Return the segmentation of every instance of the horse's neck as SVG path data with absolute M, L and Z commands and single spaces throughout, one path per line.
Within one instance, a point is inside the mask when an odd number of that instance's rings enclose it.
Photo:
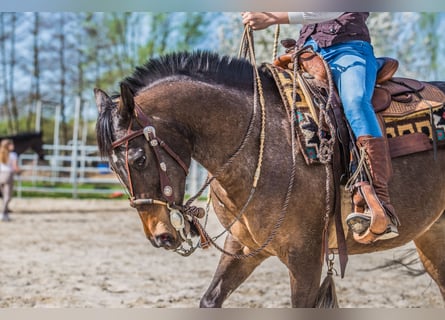
M 15 146 L 14 151 L 19 155 L 23 153 L 28 147 L 28 143 L 24 142 L 25 141 L 21 141 L 19 142 L 15 142 L 14 144 Z
M 33 143 L 33 139 L 35 139 L 31 137 L 27 139 L 20 139 L 20 140 L 15 142 L 15 151 L 17 154 L 21 154 L 25 152 L 28 148 L 32 148 L 34 151 Z
M 185 82 L 178 81 L 165 85 L 157 85 L 136 98 L 136 102 L 142 105 L 150 106 L 148 113 L 161 119 L 168 118 L 172 125 L 176 124 L 185 127 L 191 136 L 186 139 L 191 141 L 192 157 L 202 165 L 212 174 L 217 173 L 236 151 L 245 137 L 252 113 L 253 104 L 251 100 L 251 94 L 247 94 L 235 89 L 199 82 L 189 81 Z M 252 149 L 251 143 L 246 149 L 236 160 L 248 163 L 253 162 L 247 149 Z M 233 167 L 223 173 L 222 179 L 234 180 L 227 171 L 232 172 Z M 237 174 L 251 175 L 242 168 L 237 168 Z M 251 140 L 257 141 L 258 132 L 253 132 Z M 238 167 L 238 163 L 233 165 Z

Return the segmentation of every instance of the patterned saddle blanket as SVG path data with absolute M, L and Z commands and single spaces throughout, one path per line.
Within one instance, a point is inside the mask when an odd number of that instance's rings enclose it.
M 433 140 L 440 144 L 445 144 L 445 94 L 439 89 L 431 84 L 410 79 L 400 78 L 393 78 L 376 86 L 373 104 L 380 119 L 386 130 L 392 158 L 409 154 L 433 149 Z M 270 64 L 262 64 L 273 76 L 287 110 L 295 110 L 295 132 L 299 146 L 308 164 L 319 163 L 320 141 L 319 125 L 324 126 L 318 123 L 319 112 L 312 101 L 314 97 L 301 84 L 296 87 L 295 102 L 294 98 L 294 76 L 292 70 L 280 68 Z

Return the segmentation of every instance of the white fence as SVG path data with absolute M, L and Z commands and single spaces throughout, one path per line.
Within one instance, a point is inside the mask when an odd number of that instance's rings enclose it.
M 39 162 L 37 154 L 22 154 L 19 158 L 19 164 L 23 174 L 16 176 L 15 190 L 20 198 L 24 192 L 42 193 L 42 196 L 49 193 L 57 193 L 72 194 L 73 199 L 79 197 L 79 195 L 98 194 L 109 195 L 111 196 L 117 192 L 121 192 L 125 193 L 124 187 L 121 186 L 116 176 L 109 170 L 107 162 L 99 156 L 97 146 L 89 145 L 44 145 L 45 156 L 45 160 Z M 200 166 L 196 162 L 192 161 L 189 175 L 186 182 L 186 193 L 193 196 L 201 187 L 207 175 L 206 171 Z M 59 186 L 63 183 L 63 187 Z
M 124 187 L 120 185 L 117 177 L 109 171 L 107 164 L 100 156 L 96 145 L 86 145 L 88 127 L 87 112 L 89 104 L 84 105 L 82 109 L 80 100 L 76 98 L 74 103 L 73 118 L 74 117 L 72 139 L 70 145 L 59 145 L 59 135 L 61 119 L 61 107 L 57 105 L 44 105 L 39 101 L 36 106 L 36 116 L 35 131 L 40 131 L 43 111 L 54 113 L 54 145 L 44 145 L 45 161 L 38 161 L 37 154 L 22 154 L 19 159 L 19 163 L 23 173 L 17 176 L 15 189 L 19 197 L 25 192 L 41 193 L 43 195 L 50 193 L 69 193 L 74 199 L 81 195 L 96 194 L 111 195 L 116 192 L 125 192 Z M 200 189 L 207 176 L 207 172 L 193 160 L 186 183 L 186 194 L 193 195 Z

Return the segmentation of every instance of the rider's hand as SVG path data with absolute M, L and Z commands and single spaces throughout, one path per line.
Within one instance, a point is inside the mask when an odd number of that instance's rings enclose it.
M 264 29 L 274 24 L 289 24 L 288 12 L 242 12 L 243 25 L 248 25 L 254 30 L 259 30 Z

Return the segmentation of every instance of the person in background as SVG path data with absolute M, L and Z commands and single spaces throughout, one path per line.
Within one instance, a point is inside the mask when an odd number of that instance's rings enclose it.
M 383 134 L 371 102 L 379 66 L 373 51 L 369 31 L 366 24 L 370 12 L 242 12 L 243 23 L 250 26 L 254 30 L 260 30 L 275 24 L 303 24 L 296 46 L 298 49 L 308 46 L 312 46 L 313 50 L 322 56 L 331 68 L 332 76 L 338 90 L 343 107 L 345 116 L 349 123 L 355 137 L 357 146 L 366 152 L 366 161 L 370 171 L 374 190 L 380 202 L 379 209 L 384 211 L 387 217 L 388 225 L 386 232 L 379 234 L 377 239 L 388 239 L 398 236 L 397 227 L 400 223 L 390 202 L 388 183 L 392 174 L 391 160 L 386 139 Z M 369 226 L 370 218 L 367 214 L 353 213 L 347 217 L 348 224 L 354 232 L 361 233 L 367 230 L 361 226 Z M 351 226 L 352 221 L 358 230 Z
M 14 145 L 12 140 L 8 139 L 5 139 L 0 142 L 0 188 L 2 195 L 3 199 L 2 214 L 2 221 L 10 221 L 9 213 L 10 211 L 8 206 L 11 200 L 13 192 L 14 180 L 14 174 L 19 173 L 18 158 L 17 154 L 14 151 Z

